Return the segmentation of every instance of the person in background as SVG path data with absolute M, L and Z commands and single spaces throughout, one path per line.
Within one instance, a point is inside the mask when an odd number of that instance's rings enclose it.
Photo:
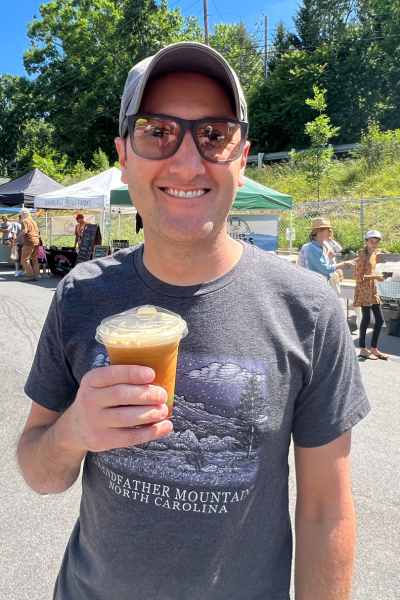
M 342 251 L 342 247 L 333 238 L 333 230 L 329 239 L 324 241 L 323 244 L 326 251 L 327 261 L 328 259 L 329 264 L 335 264 L 335 258 L 338 253 Z M 330 287 L 334 290 L 337 295 L 340 296 L 340 284 L 343 279 L 343 270 L 337 268 L 331 275 L 329 279 L 329 283 Z
M 39 274 L 39 279 L 40 278 L 49 278 L 50 276 L 51 275 L 47 273 L 47 263 L 46 256 L 43 244 L 41 238 L 39 238 L 38 260 L 39 266 L 39 272 L 40 274 L 40 268 L 42 271 L 42 275 Z
M 22 249 L 21 262 L 26 274 L 24 281 L 29 281 L 38 280 L 39 276 L 38 250 L 39 248 L 39 230 L 37 224 L 32 218 L 29 210 L 22 207 L 21 212 L 22 231 L 16 236 L 15 241 L 19 242 L 23 237 L 24 241 Z
M 353 276 L 356 283 L 353 305 L 355 307 L 361 307 L 362 316 L 359 333 L 359 356 L 374 360 L 382 359 L 387 360 L 390 356 L 379 351 L 377 347 L 380 332 L 384 321 L 380 297 L 377 292 L 376 281 L 380 282 L 385 281 L 387 277 L 377 275 L 375 271 L 377 254 L 382 253 L 387 253 L 386 250 L 378 248 L 382 238 L 380 232 L 376 230 L 371 230 L 366 233 L 365 247 L 359 255 L 355 262 L 354 274 Z M 370 352 L 366 347 L 366 333 L 371 317 L 371 310 L 373 314 L 375 322 L 373 328 Z
M 301 247 L 299 254 L 298 261 L 298 265 L 302 267 L 308 269 L 307 258 L 308 247 L 310 246 L 311 242 L 312 241 L 309 241 Z
M 15 238 L 21 233 L 22 229 L 21 214 L 18 215 L 18 221 L 12 224 L 11 231 L 13 244 L 16 243 L 18 250 L 18 261 L 15 261 L 15 271 L 14 276 L 17 277 L 26 273 L 22 270 L 21 259 L 22 247 L 24 242 L 24 238 L 20 238 L 18 243 Z
M 76 217 L 77 224 L 75 228 L 75 241 L 74 248 L 78 247 L 78 251 L 81 244 L 84 230 L 87 223 L 85 222 L 83 214 L 79 213 Z
M 4 244 L 8 244 L 12 236 L 11 235 L 11 228 L 12 226 L 6 215 L 2 215 L 2 221 L 0 229 L 1 235 L 2 233 L 1 243 Z
M 317 218 L 312 221 L 310 239 L 310 243 L 307 249 L 307 265 L 309 270 L 321 274 L 328 282 L 333 272 L 346 265 L 354 265 L 354 261 L 343 261 L 339 263 L 331 263 L 330 260 L 333 255 L 333 251 L 331 257 L 326 250 L 324 252 L 324 242 L 328 242 L 332 240 L 333 230 L 329 220 L 324 218 Z

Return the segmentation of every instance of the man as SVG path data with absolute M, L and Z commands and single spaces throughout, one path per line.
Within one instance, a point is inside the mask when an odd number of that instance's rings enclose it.
M 195 43 L 178 43 L 136 65 L 129 73 L 121 103 L 120 136 L 116 141 L 124 181 L 143 220 L 145 244 L 76 267 L 58 286 L 26 387 L 33 406 L 18 447 L 19 462 L 27 483 L 41 494 L 64 492 L 76 481 L 84 458 L 82 507 L 57 580 L 55 600 L 257 600 L 289 600 L 292 545 L 288 505 L 288 453 L 292 432 L 295 443 L 297 482 L 296 555 L 296 600 L 348 600 L 350 594 L 355 528 L 349 478 L 350 429 L 370 410 L 342 309 L 325 282 L 251 245 L 231 239 L 226 232 L 227 216 L 243 178 L 248 150 L 245 100 L 236 76 L 222 57 L 211 48 Z M 182 315 L 190 329 L 179 350 L 174 406 L 171 420 L 167 420 L 166 391 L 152 384 L 154 372 L 145 367 L 108 365 L 106 348 L 94 341 L 96 326 L 107 316 L 144 304 L 156 305 Z
M 39 279 L 39 270 L 38 255 L 40 235 L 37 223 L 33 219 L 28 208 L 22 208 L 20 214 L 22 229 L 15 237 L 14 242 L 20 244 L 23 238 L 23 244 L 21 254 L 21 263 L 27 273 L 23 280 L 27 282 L 36 281 Z
M 2 221 L 0 229 L 2 235 L 1 242 L 3 244 L 8 244 L 10 239 L 11 239 L 11 228 L 12 226 L 6 215 L 2 215 Z
M 18 259 L 15 263 L 15 271 L 14 276 L 17 277 L 25 274 L 25 271 L 21 269 L 22 265 L 21 266 L 22 254 L 22 249 L 24 242 L 24 237 L 20 238 L 17 242 L 17 237 L 22 231 L 21 213 L 18 215 L 18 221 L 12 224 L 11 231 L 13 242 L 17 245 L 18 251 Z
M 86 224 L 87 224 L 84 219 L 84 215 L 80 213 L 75 216 L 77 217 L 76 218 L 77 224 L 75 228 L 75 242 L 74 247 L 75 249 L 77 245 L 78 247 L 78 251 L 82 242 L 83 234 Z

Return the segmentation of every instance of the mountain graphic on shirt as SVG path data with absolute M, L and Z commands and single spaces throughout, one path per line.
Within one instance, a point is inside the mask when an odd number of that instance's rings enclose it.
M 184 393 L 175 393 L 172 417 L 174 428 L 172 432 L 162 438 L 137 446 L 115 449 L 97 454 L 98 459 L 109 467 L 137 477 L 152 481 L 162 481 L 166 483 L 189 483 L 207 486 L 250 485 L 257 470 L 261 445 L 268 428 L 268 414 L 266 396 L 266 371 L 257 365 L 240 362 L 231 358 L 199 357 L 180 355 L 178 366 L 176 391 L 180 390 Z M 108 363 L 104 347 L 95 357 L 93 363 L 95 368 Z

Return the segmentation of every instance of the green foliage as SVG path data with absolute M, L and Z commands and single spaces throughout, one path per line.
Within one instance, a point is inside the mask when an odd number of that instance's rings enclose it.
M 371 120 L 367 131 L 362 133 L 361 140 L 352 154 L 356 158 L 361 159 L 365 164 L 369 172 L 373 171 L 377 164 L 382 163 L 390 164 L 400 158 L 400 129 L 386 131 L 382 132 L 378 123 Z
M 262 82 L 264 70 L 264 54 L 259 45 L 254 35 L 249 34 L 244 24 L 241 22 L 237 24 L 230 24 L 222 23 L 214 25 L 214 34 L 210 36 L 210 45 L 221 53 L 236 72 L 242 85 L 244 92 L 248 93 L 255 87 Z
M 36 108 L 57 130 L 56 149 L 59 154 L 67 154 L 72 165 L 80 159 L 89 168 L 94 152 L 101 147 L 108 157 L 116 158 L 114 142 L 117 132 L 120 98 L 128 71 L 134 63 L 156 52 L 165 45 L 183 39 L 198 39 L 201 31 L 197 20 L 192 17 L 185 20 L 178 9 L 169 10 L 166 1 L 144 0 L 138 3 L 115 0 L 54 0 L 40 6 L 40 18 L 28 24 L 29 49 L 24 54 L 24 64 L 29 75 L 36 77 L 34 87 Z
M 304 131 L 304 125 L 312 116 L 312 111 L 306 104 L 306 99 L 310 97 L 314 85 L 326 87 L 325 62 L 326 55 L 325 51 L 319 51 L 317 61 L 315 56 L 311 56 L 303 51 L 284 54 L 266 81 L 251 92 L 248 98 L 250 117 L 250 139 L 254 142 L 253 146 L 259 151 L 276 151 L 288 148 L 302 148 L 307 146 L 308 141 Z
M 49 153 L 44 157 L 34 152 L 32 159 L 33 168 L 37 168 L 48 176 L 57 181 L 60 182 L 64 179 L 64 171 L 66 167 L 68 160 L 68 156 L 64 155 L 60 158 L 57 157 L 55 153 Z
M 93 169 L 95 172 L 100 173 L 110 168 L 109 162 L 107 157 L 105 153 L 99 148 L 94 154 L 92 161 Z
M 307 140 L 304 134 L 304 127 L 310 116 L 303 103 L 311 94 L 313 84 L 326 89 L 327 107 L 326 115 L 340 128 L 338 143 L 353 143 L 359 140 L 362 131 L 367 129 L 369 118 L 379 121 L 383 130 L 400 128 L 400 3 L 387 0 L 302 0 L 293 20 L 297 31 L 291 34 L 282 24 L 278 24 L 270 54 L 268 80 L 253 90 L 249 98 L 251 120 L 250 137 L 254 148 L 259 151 L 279 151 L 294 148 L 298 149 L 307 147 Z
M 290 154 L 292 159 L 300 169 L 304 172 L 306 179 L 317 184 L 317 195 L 319 201 L 320 195 L 320 184 L 322 176 L 330 170 L 332 166 L 333 149 L 331 147 L 325 148 L 331 138 L 337 134 L 340 128 L 331 126 L 329 117 L 323 113 L 327 106 L 325 99 L 326 89 L 320 90 L 317 86 L 313 86 L 314 98 L 306 99 L 306 104 L 321 114 L 312 121 L 306 123 L 305 132 L 311 139 L 311 149 L 301 152 L 292 151 Z
M 31 96 L 32 84 L 26 78 L 8 75 L 3 73 L 0 77 L 0 176 L 4 177 L 6 174 L 6 163 L 16 158 L 18 147 L 18 138 L 31 107 Z
M 43 157 L 49 155 L 54 154 L 55 138 L 55 134 L 54 127 L 42 119 L 29 119 L 23 126 L 19 136 L 17 136 L 18 144 L 18 148 L 16 156 L 18 168 L 14 173 L 14 177 L 19 177 L 35 168 L 33 157 L 35 153 Z

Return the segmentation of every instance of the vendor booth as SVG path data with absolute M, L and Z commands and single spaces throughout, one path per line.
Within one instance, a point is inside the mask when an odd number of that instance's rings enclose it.
M 24 206 L 28 208 L 32 208 L 34 203 L 34 198 L 38 195 L 60 190 L 64 189 L 64 186 L 47 176 L 38 169 L 35 169 L 25 175 L 0 186 L 0 205 L 13 206 Z
M 292 209 L 292 197 L 269 188 L 245 177 L 245 184 L 238 189 L 227 223 L 227 231 L 232 237 L 243 240 L 260 247 L 265 250 L 276 250 L 278 242 L 278 215 L 253 214 L 247 215 L 242 214 L 235 216 L 235 212 L 241 210 L 251 211 L 256 210 L 273 210 Z M 118 207 L 119 212 L 130 209 L 135 210 L 132 204 L 127 185 L 112 191 L 111 195 L 110 212 Z
M 36 196 L 34 202 L 35 209 L 46 209 L 46 231 L 47 229 L 47 211 L 51 209 L 76 211 L 87 210 L 92 210 L 100 212 L 100 230 L 98 236 L 104 236 L 105 224 L 105 215 L 110 206 L 110 197 L 111 191 L 121 186 L 121 171 L 113 166 L 104 172 L 73 185 L 60 190 Z M 48 253 L 48 260 L 50 269 L 54 275 L 62 276 L 74 266 L 78 259 L 77 252 L 71 247 L 58 248 L 50 244 L 50 249 Z M 97 237 L 95 241 L 101 244 L 101 240 Z
M 244 186 L 238 188 L 235 200 L 232 207 L 232 211 L 236 210 L 277 209 L 292 209 L 292 197 L 271 189 L 256 182 L 244 176 L 245 182 Z M 111 196 L 111 206 L 132 207 L 132 201 L 131 201 L 127 185 L 126 185 L 112 191 Z

